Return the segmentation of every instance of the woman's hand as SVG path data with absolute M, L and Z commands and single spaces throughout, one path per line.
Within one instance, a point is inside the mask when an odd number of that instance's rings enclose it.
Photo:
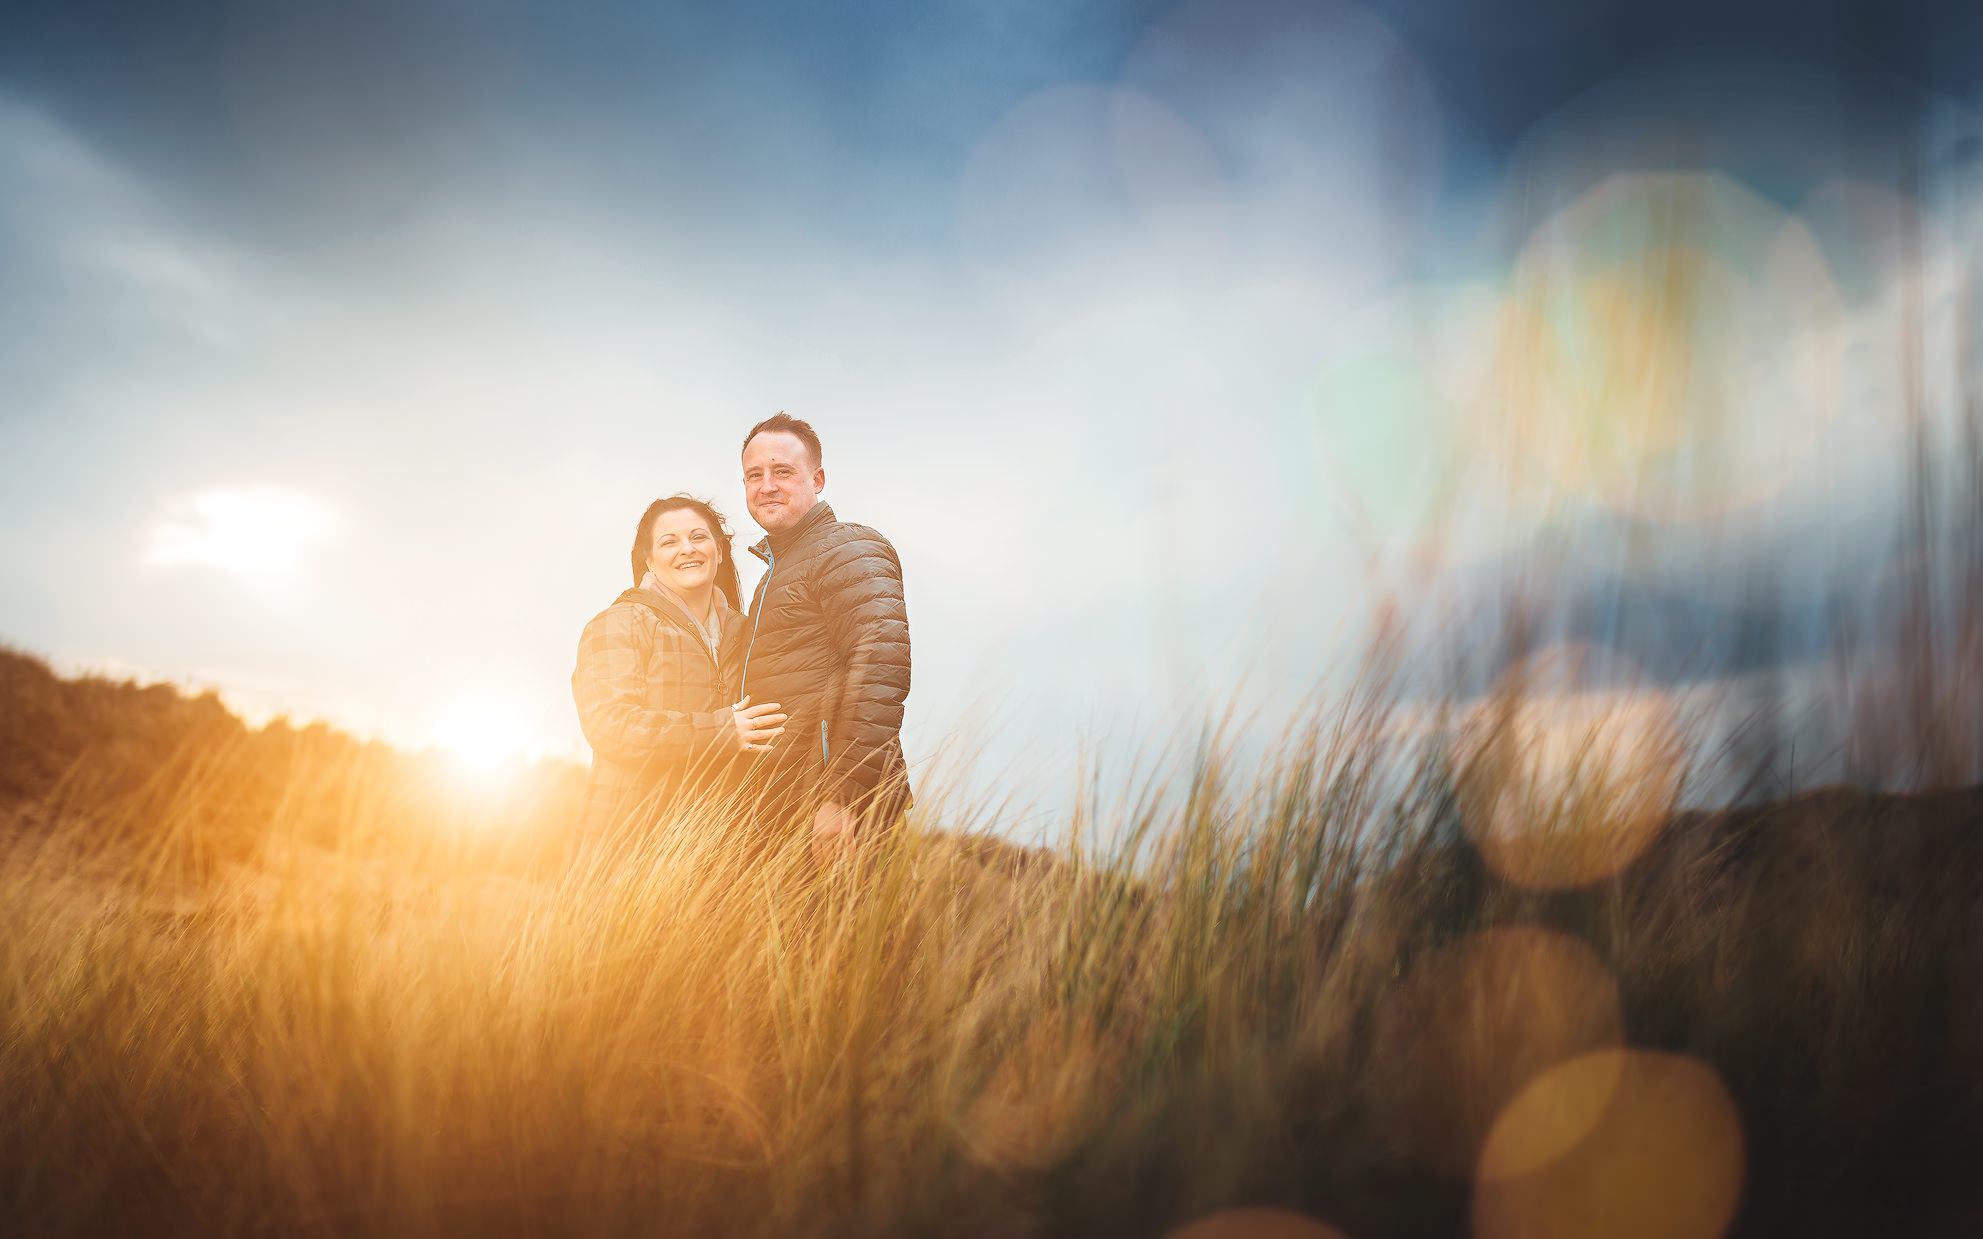
M 740 749 L 746 752 L 761 752 L 770 750 L 772 740 L 783 733 L 783 723 L 788 719 L 777 702 L 751 706 L 750 697 L 746 696 L 733 706 L 733 719 Z

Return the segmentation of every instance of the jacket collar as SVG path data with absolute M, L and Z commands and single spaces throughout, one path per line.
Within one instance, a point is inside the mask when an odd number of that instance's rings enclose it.
M 815 504 L 794 528 L 775 534 L 770 534 L 749 548 L 751 553 L 768 562 L 773 554 L 784 554 L 817 529 L 836 520 L 829 503 L 822 501 Z

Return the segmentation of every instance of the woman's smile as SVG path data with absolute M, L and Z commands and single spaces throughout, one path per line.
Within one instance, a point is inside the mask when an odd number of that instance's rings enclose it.
M 707 555 L 693 554 L 667 561 L 663 579 L 671 578 L 683 586 L 701 584 L 713 571 L 713 562 Z

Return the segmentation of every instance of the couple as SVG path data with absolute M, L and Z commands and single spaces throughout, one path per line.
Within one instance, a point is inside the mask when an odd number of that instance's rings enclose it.
M 840 521 L 819 497 L 826 484 L 821 445 L 811 425 L 781 413 L 752 427 L 742 446 L 742 470 L 747 506 L 767 537 L 749 549 L 767 564 L 747 614 L 740 614 L 738 577 L 727 523 L 709 503 L 682 495 L 653 502 L 640 518 L 630 561 L 635 584 L 583 629 L 572 686 L 580 722 L 593 754 L 581 820 L 581 838 L 596 839 L 630 823 L 651 825 L 677 806 L 710 795 L 733 796 L 758 843 L 809 830 L 815 853 L 831 851 L 864 830 L 886 829 L 908 808 L 909 792 L 898 735 L 910 682 L 910 646 L 899 561 L 891 544 L 873 529 Z

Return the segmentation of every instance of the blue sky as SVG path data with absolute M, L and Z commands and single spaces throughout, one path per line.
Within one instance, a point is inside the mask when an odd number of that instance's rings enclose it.
M 1952 300 L 1967 266 L 1974 18 L 1926 7 L 1577 4 L 1021 3 L 951 5 L 316 4 L 8 6 L 0 42 L 0 638 L 61 661 L 220 687 L 249 711 L 316 714 L 415 745 L 492 717 L 519 744 L 582 752 L 565 685 L 578 628 L 624 586 L 630 524 L 648 499 L 683 488 L 713 498 L 751 542 L 736 476 L 736 443 L 749 423 L 782 408 L 819 426 L 836 510 L 884 530 L 904 553 L 917 655 L 909 747 L 1031 752 L 1052 784 L 1083 733 L 1141 734 L 1241 682 L 1284 702 L 1353 659 L 1378 599 L 1430 600 L 1457 582 L 1489 596 L 1536 545 L 1576 545 L 1574 594 L 1621 576 L 1704 615 L 1739 612 L 1762 564 L 1797 633 L 1885 552 L 1899 474 L 1894 355 L 1902 234 L 1926 237 L 1930 371 L 1953 374 Z M 1558 282 L 1566 268 L 1644 271 L 1644 229 L 1679 208 L 1709 264 L 1694 326 L 1646 326 L 1644 288 Z M 1645 405 L 1673 424 L 1634 431 L 1616 376 L 1679 356 L 1697 377 Z M 1568 316 L 1622 314 L 1654 358 L 1593 363 Z M 1542 374 L 1541 414 L 1509 415 L 1509 365 Z

